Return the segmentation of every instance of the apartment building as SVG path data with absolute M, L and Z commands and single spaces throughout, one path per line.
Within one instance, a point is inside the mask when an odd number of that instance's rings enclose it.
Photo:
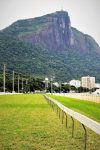
M 82 77 L 81 80 L 81 86 L 89 89 L 95 88 L 95 77 L 85 76 L 86 77 Z

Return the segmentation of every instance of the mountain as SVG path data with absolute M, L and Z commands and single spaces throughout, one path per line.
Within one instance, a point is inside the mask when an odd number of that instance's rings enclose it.
M 65 81 L 69 80 L 73 78 L 78 79 L 82 76 L 87 75 L 95 76 L 98 82 L 100 82 L 100 72 L 99 74 L 100 68 L 100 48 L 98 44 L 96 42 L 91 36 L 84 34 L 71 26 L 70 18 L 67 12 L 63 11 L 57 11 L 57 12 L 40 17 L 22 20 L 17 21 L 8 27 L 0 31 L 0 62 L 4 63 L 3 62 L 7 64 L 8 68 L 16 70 L 20 72 L 26 73 L 33 74 L 37 76 L 55 76 L 56 80 L 60 81 Z M 0 67 L 2 67 L 1 63 Z

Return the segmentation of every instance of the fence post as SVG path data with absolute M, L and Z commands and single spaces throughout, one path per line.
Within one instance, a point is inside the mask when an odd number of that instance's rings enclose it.
M 66 113 L 65 112 L 66 120 L 66 129 L 68 126 L 68 118 Z
M 54 111 L 54 103 L 52 101 L 52 108 Z
M 62 112 L 62 123 L 63 125 L 64 114 L 63 109 Z
M 60 117 L 60 107 L 59 109 L 59 119 Z
M 57 107 L 57 116 L 58 114 L 58 105 Z
M 84 124 L 82 124 L 85 134 L 84 132 L 84 150 L 86 150 L 86 145 L 87 147 L 86 143 L 87 145 L 86 141 L 87 143 L 87 132 Z
M 74 136 L 74 120 L 72 116 L 71 115 L 72 123 L 72 139 Z

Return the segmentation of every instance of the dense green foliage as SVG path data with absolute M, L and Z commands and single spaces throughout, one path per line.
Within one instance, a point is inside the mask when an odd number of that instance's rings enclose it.
M 61 84 L 60 82 L 58 87 L 53 84 L 53 80 L 52 82 L 53 86 L 52 84 L 52 91 L 51 90 L 51 81 L 48 82 L 48 87 L 45 86 L 45 83 L 44 78 L 40 78 L 32 76 L 20 74 L 19 75 L 16 71 L 14 74 L 14 91 L 17 92 L 18 92 L 18 75 L 19 77 L 19 92 L 22 92 L 22 78 L 23 80 L 23 92 L 26 92 L 24 93 L 39 91 L 44 92 L 46 89 L 46 92 L 54 92 L 60 93 L 61 92 L 68 93 L 70 90 L 81 93 L 82 92 L 88 92 L 89 90 L 89 89 L 81 87 L 77 88 L 75 86 L 71 86 L 68 84 L 66 85 L 62 83 Z M 5 75 L 6 81 L 5 79 L 6 83 L 5 81 L 6 93 L 7 91 L 12 92 L 13 79 L 13 75 L 12 71 L 11 73 L 6 72 L 6 77 Z M 0 74 L 0 91 L 3 91 L 3 74 Z M 93 91 L 95 91 L 95 89 L 90 89 Z
M 26 93 L 31 92 L 35 92 L 36 90 L 40 91 L 44 91 L 45 89 L 45 84 L 43 80 L 44 79 L 38 78 L 36 78 L 32 76 L 28 76 L 28 75 L 26 76 L 22 74 L 19 74 L 19 92 L 22 92 Z M 12 92 L 12 86 L 13 88 L 12 84 L 13 86 L 13 82 L 12 78 L 13 80 L 13 75 L 10 73 L 6 73 L 6 78 L 5 82 L 6 80 L 5 84 L 6 92 L 9 91 L 7 92 Z M 14 91 L 17 92 L 18 92 L 18 75 L 16 72 L 14 75 Z M 3 91 L 3 76 L 4 75 L 0 74 L 0 91 Z M 23 81 L 23 92 L 22 90 L 22 79 Z
M 25 43 L 21 41 L 14 39 L 8 36 L 3 36 L 5 35 L 0 34 L 0 70 L 2 70 L 3 64 L 4 62 L 7 66 L 7 67 L 13 70 L 13 69 L 19 72 L 31 74 L 38 76 L 45 77 L 46 75 L 50 77 L 51 75 L 55 76 L 55 79 L 59 81 L 67 81 L 73 79 L 71 78 L 80 79 L 80 77 L 86 75 L 95 76 L 98 82 L 99 82 L 100 77 L 100 73 L 99 75 L 98 72 L 100 69 L 99 62 L 100 58 L 98 54 L 96 52 L 92 52 L 91 50 L 91 53 L 84 55 L 86 54 L 81 55 L 80 53 L 76 51 L 71 49 L 64 51 L 50 51 L 46 49 L 40 48 L 39 46 L 35 46 L 28 43 Z
M 100 122 L 100 114 L 99 116 L 100 112 L 100 104 L 94 102 L 78 100 L 74 98 L 70 98 L 61 96 L 50 95 L 51 97 L 57 100 L 69 108 L 70 108 L 87 116 L 88 116 L 93 119 L 99 122 Z

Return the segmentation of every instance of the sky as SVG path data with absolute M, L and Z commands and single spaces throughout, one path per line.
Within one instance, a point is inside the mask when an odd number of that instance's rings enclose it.
M 68 12 L 71 21 L 71 25 L 76 28 L 83 33 L 91 35 L 97 42 L 100 46 L 100 0 L 0 0 L 0 30 L 8 26 L 14 22 L 20 19 L 23 19 L 32 18 L 55 12 L 62 9 Z

